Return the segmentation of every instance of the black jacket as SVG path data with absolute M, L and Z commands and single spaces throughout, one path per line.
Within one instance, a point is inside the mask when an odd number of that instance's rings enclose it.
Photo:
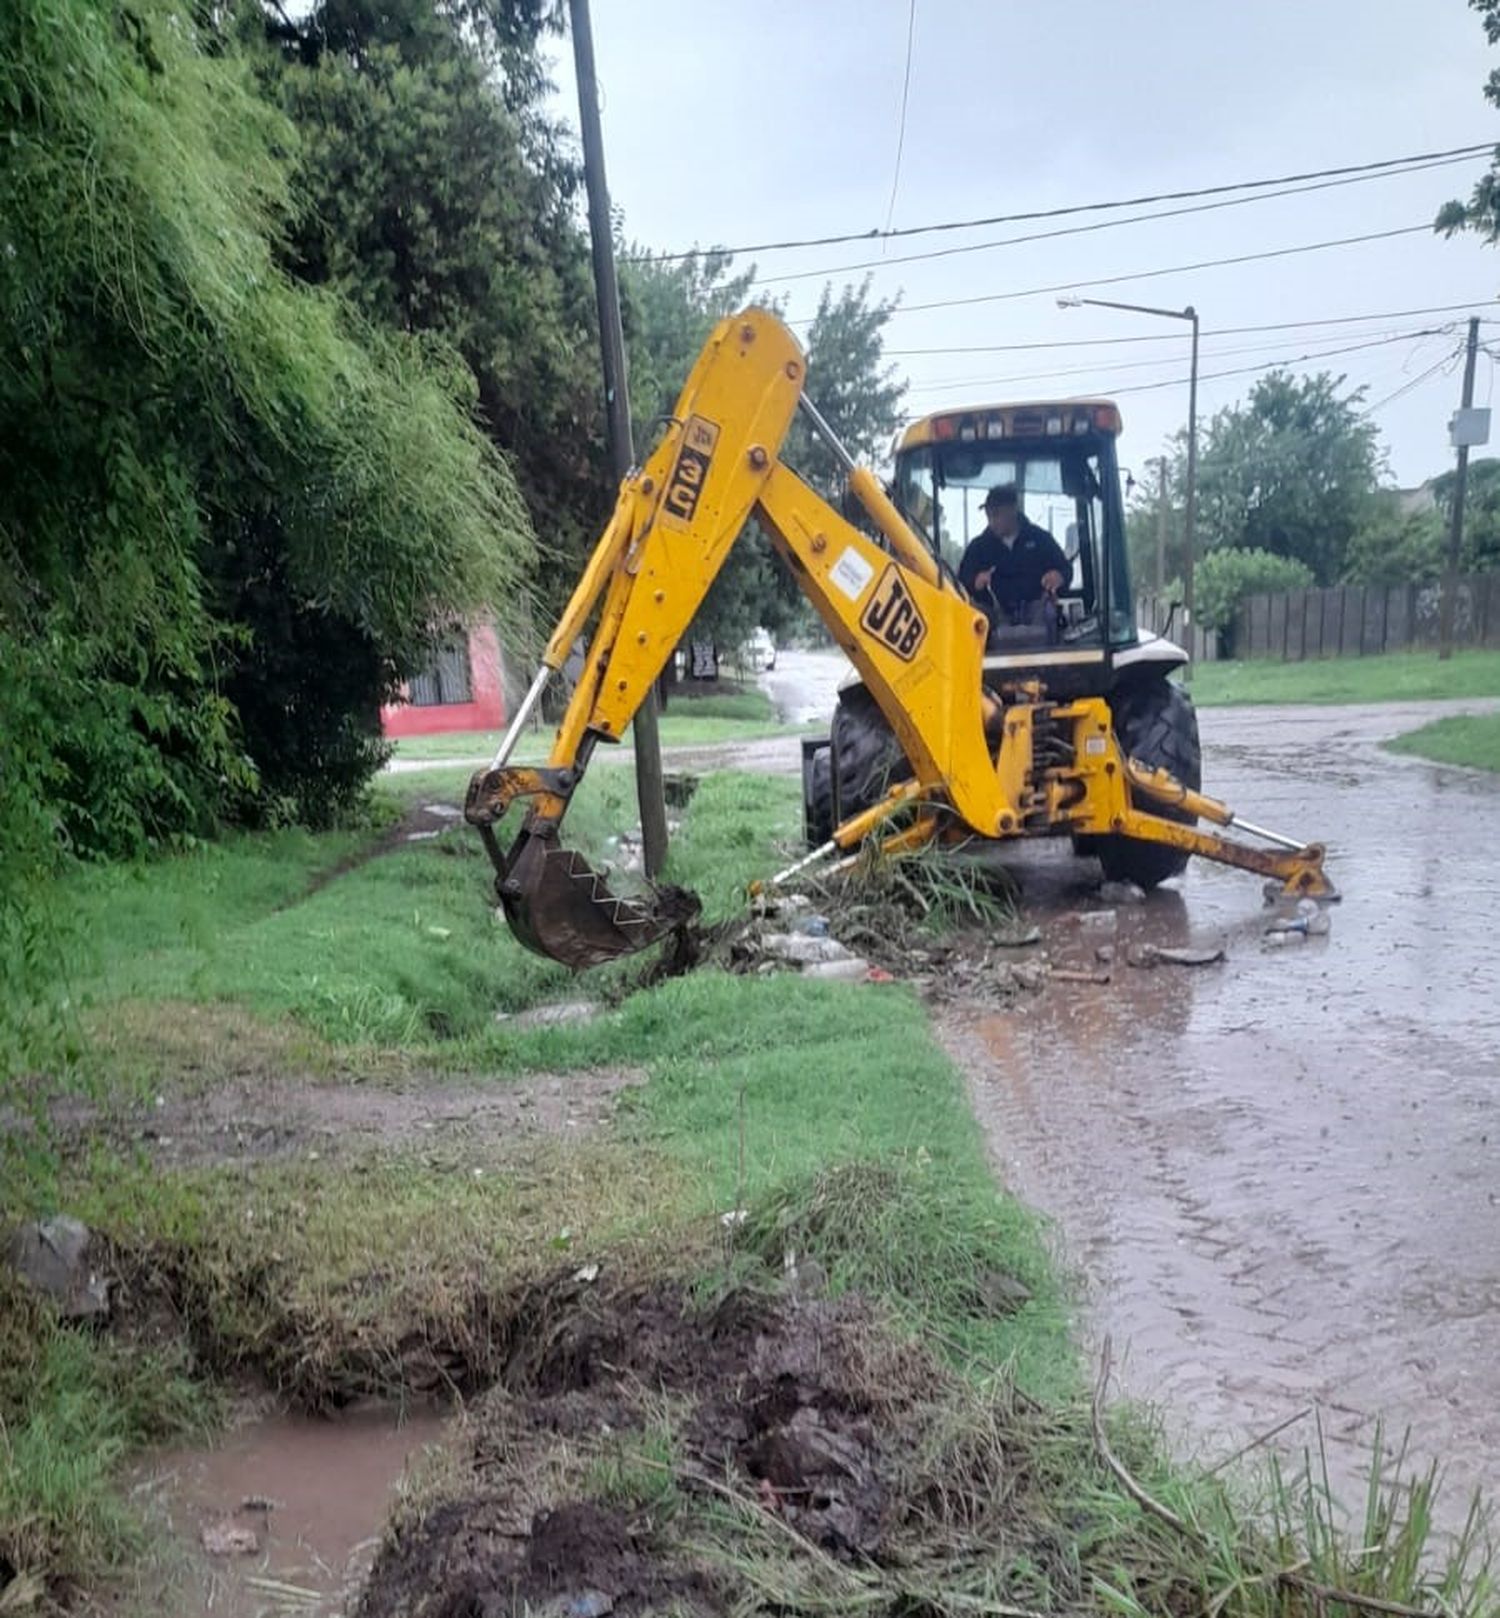
M 987 529 L 967 546 L 958 569 L 959 582 L 992 619 L 998 610 L 1009 616 L 1045 595 L 1041 582 L 1043 575 L 1052 570 L 1062 575 L 1064 589 L 1071 582 L 1072 566 L 1059 544 L 1046 530 L 1022 517 L 1017 535 L 1009 546 Z M 988 594 L 975 591 L 976 576 L 988 569 L 993 570 Z

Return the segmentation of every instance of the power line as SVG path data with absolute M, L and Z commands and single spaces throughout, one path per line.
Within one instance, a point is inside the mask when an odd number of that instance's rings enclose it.
M 1181 342 L 1178 333 L 1158 334 L 991 345 L 970 345 L 884 350 L 886 358 L 957 354 L 997 353 L 1146 343 Z M 1369 321 L 1408 318 L 1434 314 L 1463 312 L 1495 303 L 1495 298 L 1488 297 L 1468 303 L 1318 319 L 1205 329 L 1201 334 L 1204 338 L 1349 324 Z
M 916 0 L 910 0 L 904 71 L 897 146 L 885 231 L 889 236 L 898 192 L 904 144 L 913 56 L 914 32 L 916 12 Z
M 1416 333 L 1400 339 L 1389 339 L 1289 357 L 1260 364 L 1200 375 L 1201 382 L 1280 369 L 1362 351 L 1393 341 L 1414 341 L 1426 336 L 1446 334 L 1435 329 L 1428 332 Z M 1121 388 L 1107 390 L 1112 394 L 1128 394 L 1188 385 L 1189 378 L 1185 376 L 1164 381 L 1128 385 Z
M 1463 349 L 1461 344 L 1441 357 L 1432 365 L 1378 401 L 1365 407 L 1365 414 L 1371 414 L 1386 407 L 1414 389 L 1456 359 Z
M 1100 365 L 1089 365 L 1013 374 L 1005 377 L 955 378 L 911 384 L 908 391 L 925 392 L 946 388 L 988 387 L 1064 377 L 1100 375 Z M 1416 339 L 1440 332 L 1451 332 L 1455 327 L 1450 323 L 1442 327 L 1366 335 L 1355 348 L 1374 347 L 1386 343 Z M 1203 352 L 1203 358 L 1212 361 L 1285 347 L 1283 339 Z M 1110 375 L 1125 371 L 1181 365 L 1181 352 L 1132 362 L 1121 362 L 1110 367 Z M 1329 351 L 1336 354 L 1353 350 L 1339 348 Z M 1332 341 L 1332 335 L 1313 341 Z
M 1384 160 L 1217 185 L 972 219 L 945 221 L 923 226 L 858 232 L 756 243 L 742 246 L 699 248 L 624 256 L 622 262 L 672 262 L 694 257 L 706 251 L 734 256 L 862 241 L 894 239 L 933 233 L 1035 221 L 1083 213 L 1187 200 L 1245 190 L 1367 173 L 1438 160 L 1475 155 L 1495 150 L 1495 142 L 1487 141 L 1443 150 L 1412 154 Z
M 1431 232 L 1430 222 L 1417 225 L 1265 251 L 1155 269 L 1047 285 L 1002 293 L 930 301 L 918 304 L 896 305 L 890 312 L 892 317 L 939 308 L 969 306 L 1109 285 L 1244 263 L 1278 259 L 1304 253 Z M 810 317 L 789 322 L 793 325 L 811 324 Z
M 1474 160 L 1473 156 L 1446 159 L 1407 168 L 1261 192 L 1253 195 L 1226 198 L 1155 212 L 1093 222 L 988 241 L 816 269 L 757 278 L 756 285 L 780 284 L 941 259 L 994 249 L 1098 232 L 1137 224 L 1232 208 L 1409 174 Z

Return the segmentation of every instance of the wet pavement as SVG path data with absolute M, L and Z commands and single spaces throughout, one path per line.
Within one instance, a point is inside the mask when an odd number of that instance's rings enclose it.
M 448 1418 L 429 1411 L 399 1419 L 389 1408 L 371 1408 L 328 1420 L 277 1414 L 246 1423 L 214 1448 L 161 1452 L 141 1468 L 131 1493 L 164 1533 L 166 1548 L 157 1565 L 166 1588 L 142 1593 L 162 1612 L 215 1614 L 220 1618 L 260 1618 L 295 1614 L 297 1618 L 331 1618 L 344 1613 L 367 1575 L 405 1474 L 424 1448 L 441 1440 Z M 231 1544 L 233 1530 L 252 1537 L 256 1549 L 244 1554 L 210 1554 L 203 1537 Z
M 1222 1456 L 1290 1418 L 1279 1445 L 1294 1456 L 1318 1437 L 1311 1409 L 1320 1413 L 1336 1488 L 1348 1498 L 1368 1461 L 1378 1418 L 1397 1441 L 1410 1426 L 1413 1454 L 1447 1462 L 1451 1522 L 1475 1483 L 1500 1490 L 1500 961 L 1500 778 L 1391 756 L 1377 744 L 1442 712 L 1496 708 L 1494 703 L 1204 711 L 1205 787 L 1263 825 L 1326 841 L 1343 900 L 1331 909 L 1331 936 L 1272 950 L 1258 880 L 1197 861 L 1179 886 L 1117 911 L 1117 931 L 1076 922 L 1078 911 L 1098 909 L 1085 866 L 1053 846 L 1027 854 L 1024 881 L 1054 966 L 1095 968 L 1098 942 L 1118 946 L 1109 984 L 1055 984 L 1006 1013 L 949 1022 L 944 1037 L 970 1073 L 974 1101 L 1006 1183 L 1054 1220 L 1063 1257 L 1081 1277 L 1094 1344 L 1110 1333 L 1126 1391 L 1160 1404 L 1184 1449 Z M 1139 970 L 1122 964 L 1130 942 L 1226 944 L 1223 965 Z

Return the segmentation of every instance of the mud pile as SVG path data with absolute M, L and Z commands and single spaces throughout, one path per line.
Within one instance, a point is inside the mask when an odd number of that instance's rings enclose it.
M 860 1298 L 802 1300 L 736 1293 L 711 1308 L 697 1308 L 674 1286 L 613 1298 L 581 1298 L 553 1323 L 538 1322 L 530 1363 L 514 1362 L 508 1387 L 495 1389 L 472 1415 L 444 1472 L 392 1525 L 360 1605 L 359 1618 L 497 1618 L 503 1614 L 703 1613 L 803 1610 L 805 1600 L 862 1594 L 865 1610 L 882 1612 L 928 1581 L 922 1567 L 936 1554 L 964 1563 L 960 1546 L 980 1530 L 987 1560 L 1020 1530 L 1031 1568 L 1060 1564 L 1059 1546 L 1028 1517 L 1027 1442 L 1005 1440 L 994 1406 L 976 1423 L 972 1403 L 959 1420 L 957 1383 L 924 1352 L 889 1332 Z M 1008 1403 L 1003 1420 L 1024 1424 L 1037 1418 Z M 998 1510 L 1008 1527 L 993 1533 L 985 1519 Z

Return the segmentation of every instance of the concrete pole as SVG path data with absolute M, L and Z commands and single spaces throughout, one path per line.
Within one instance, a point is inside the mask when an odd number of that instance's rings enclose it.
M 1165 594 L 1166 576 L 1166 555 L 1169 515 L 1168 473 L 1169 469 L 1168 457 L 1161 456 L 1158 463 L 1160 480 L 1158 518 L 1156 542 L 1154 588 L 1159 599 Z
M 588 0 L 570 0 L 571 28 L 578 85 L 580 120 L 607 411 L 608 439 L 616 480 L 623 480 L 635 466 L 626 369 Z M 636 781 L 642 828 L 644 869 L 648 878 L 655 877 L 666 863 L 667 829 L 655 688 L 648 689 L 633 721 Z
M 1192 331 L 1184 533 L 1184 606 L 1188 629 L 1188 648 L 1190 660 L 1183 672 L 1184 682 L 1190 681 L 1193 664 L 1191 658 L 1196 621 L 1194 613 L 1194 569 L 1196 542 L 1197 405 L 1200 324 L 1198 314 L 1192 305 L 1183 312 L 1192 321 Z

